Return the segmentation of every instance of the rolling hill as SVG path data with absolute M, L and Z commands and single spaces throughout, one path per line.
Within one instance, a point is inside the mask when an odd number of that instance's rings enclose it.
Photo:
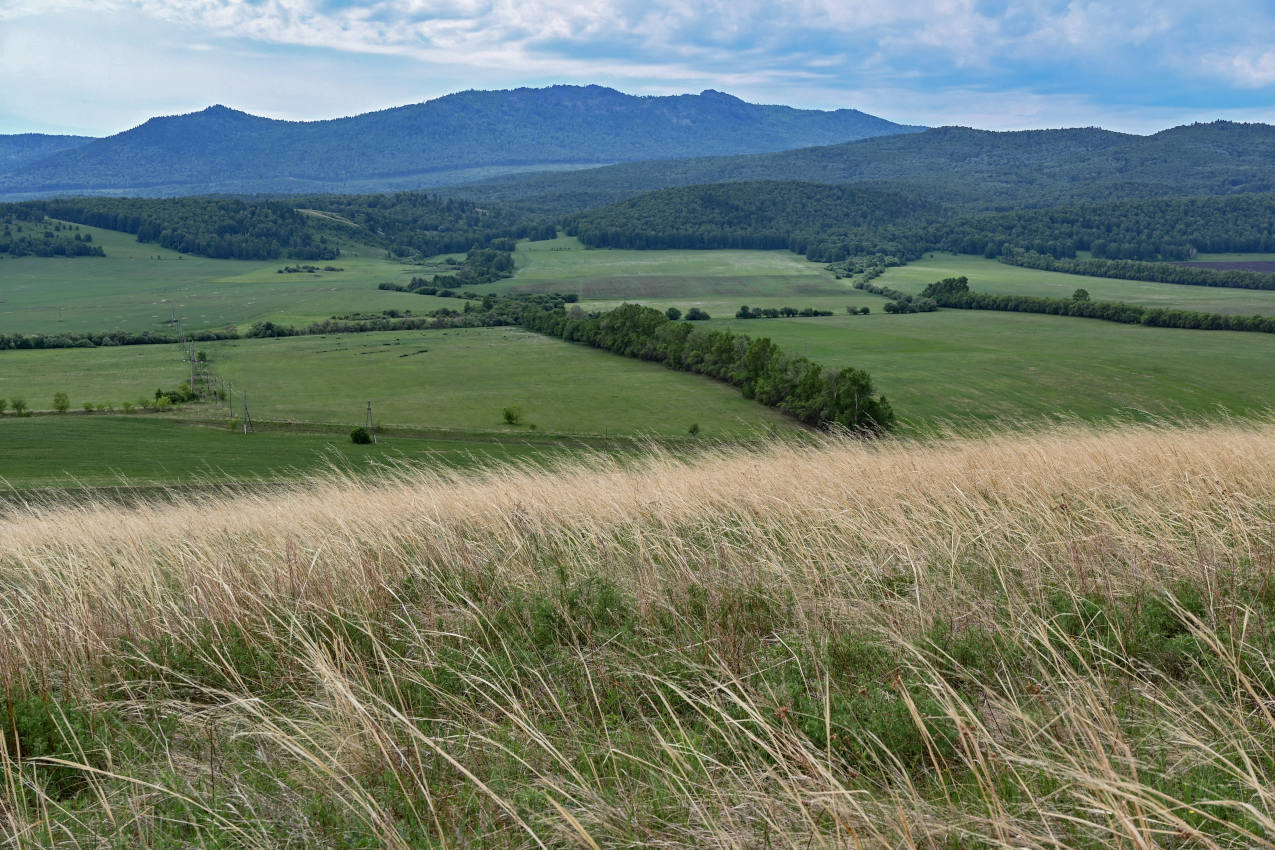
M 473 200 L 510 201 L 543 212 L 568 213 L 614 203 L 648 191 L 699 184 L 766 180 L 871 184 L 926 197 L 949 206 L 971 210 L 995 210 L 1134 198 L 1275 191 L 1275 126 L 1217 122 L 1177 127 L 1146 137 L 1089 128 L 996 132 L 959 127 L 940 127 L 913 134 L 885 136 L 832 145 L 753 155 L 693 158 L 655 163 L 634 162 L 562 174 L 544 173 L 510 176 L 449 188 L 446 193 Z

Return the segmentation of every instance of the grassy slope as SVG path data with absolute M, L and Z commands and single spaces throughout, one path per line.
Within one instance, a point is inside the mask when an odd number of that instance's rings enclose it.
M 1275 338 L 1269 335 L 1148 328 L 1066 317 L 974 311 L 943 310 L 924 314 L 712 322 L 754 336 L 768 336 L 787 349 L 828 365 L 850 365 L 867 370 L 901 416 L 917 424 L 936 419 L 1033 418 L 1061 414 L 1097 417 L 1138 410 L 1159 414 L 1212 414 L 1221 409 L 1240 413 L 1275 406 L 1275 385 L 1268 379 L 1275 357 Z
M 1275 315 L 1275 291 L 1268 291 L 1191 286 L 1090 277 L 1015 267 L 981 257 L 934 253 L 919 261 L 887 270 L 875 283 L 915 293 L 928 284 L 946 277 L 965 275 L 969 278 L 971 288 L 981 292 L 1067 298 L 1078 288 L 1086 288 L 1093 300 L 1120 301 L 1148 306 L 1184 309 L 1219 313 Z
M 360 473 L 375 472 L 381 465 L 407 461 L 458 467 L 495 460 L 509 461 L 543 456 L 554 450 L 550 446 L 524 444 L 514 437 L 502 442 L 455 439 L 422 439 L 383 434 L 376 446 L 354 446 L 344 433 L 318 434 L 260 431 L 249 435 L 222 427 L 190 424 L 153 416 L 66 415 L 17 418 L 10 416 L 0 421 L 0 488 L 101 486 L 119 483 L 135 486 L 152 482 L 164 484 L 294 478 L 300 473 L 314 473 L 332 466 Z
M 180 255 L 151 244 L 140 244 L 131 235 L 84 227 L 107 252 L 106 258 L 0 258 L 0 332 L 45 333 L 80 331 L 165 329 L 174 310 L 188 330 L 216 328 L 267 319 L 288 324 L 304 324 L 336 314 L 392 308 L 422 312 L 441 306 L 456 307 L 452 300 L 376 290 L 378 282 L 405 282 L 422 268 L 384 261 L 381 250 L 347 245 L 345 255 L 329 263 L 290 260 L 258 261 L 218 260 Z M 340 267 L 342 272 L 316 274 L 276 274 L 277 268 L 302 264 Z
M 682 462 L 663 456 L 624 466 L 596 457 L 551 472 L 513 469 L 477 476 L 419 473 L 384 482 L 306 481 L 287 489 L 128 508 L 80 504 L 0 513 L 0 678 L 5 684 L 6 733 L 19 733 L 22 757 L 1 761 L 0 824 L 25 847 L 462 847 L 1037 848 L 1258 848 L 1275 836 L 1275 683 L 1269 662 L 1274 650 L 1275 425 L 1249 423 L 1188 430 L 1057 431 L 927 444 L 749 448 Z
M 748 433 L 771 426 L 790 427 L 780 415 L 744 398 L 725 384 L 511 328 L 383 333 L 217 343 L 206 346 L 217 372 L 248 392 L 254 416 L 326 422 L 362 422 L 366 402 L 372 400 L 377 418 L 387 423 L 471 430 L 504 430 L 502 408 L 517 405 L 540 432 L 571 434 L 629 434 L 682 435 L 697 421 L 706 436 Z

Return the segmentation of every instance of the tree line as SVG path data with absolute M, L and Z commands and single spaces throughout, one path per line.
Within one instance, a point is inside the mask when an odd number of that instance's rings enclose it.
M 966 277 L 950 278 L 928 285 L 921 294 L 932 299 L 941 307 L 964 309 L 1036 313 L 1090 318 L 1127 324 L 1140 324 L 1148 326 L 1200 330 L 1224 330 L 1265 333 L 1275 333 L 1275 317 L 1230 315 L 1166 308 L 1147 307 L 1120 302 L 1092 301 L 1080 289 L 1072 299 L 978 293 L 970 291 Z
M 157 244 L 170 250 L 211 258 L 265 260 L 285 257 L 302 260 L 334 260 L 339 254 L 339 240 L 347 239 L 384 248 L 394 256 L 416 257 L 489 248 L 495 240 L 504 240 L 511 251 L 514 239 L 554 239 L 558 231 L 554 223 L 534 218 L 511 208 L 494 205 L 479 207 L 475 203 L 439 197 L 422 192 L 402 192 L 382 195 L 318 195 L 289 197 L 286 201 L 199 197 L 161 198 L 81 198 L 22 202 L 0 206 L 0 215 L 48 217 L 135 235 L 139 242 Z
M 529 307 L 523 311 L 522 326 L 530 330 L 639 359 L 661 363 L 673 369 L 707 375 L 738 387 L 745 397 L 776 408 L 810 426 L 825 428 L 838 426 L 864 433 L 877 433 L 891 430 L 896 418 L 886 398 L 875 393 L 869 374 L 855 368 L 827 369 L 803 357 L 787 353 L 768 338 L 754 338 L 722 330 L 705 330 L 689 323 L 671 320 L 664 312 L 632 303 L 604 313 L 587 314 L 577 306 L 570 312 L 563 308 L 551 310 Z
M 1003 253 L 999 259 L 1009 265 L 1087 276 L 1197 286 L 1235 288 L 1262 290 L 1275 290 L 1275 275 L 1243 270 L 1219 270 L 1181 265 L 1176 263 L 1097 259 L 1059 259 L 1032 251 L 1012 249 Z

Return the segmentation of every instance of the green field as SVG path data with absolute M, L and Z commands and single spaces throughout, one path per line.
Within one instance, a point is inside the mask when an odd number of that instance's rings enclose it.
M 248 435 L 222 427 L 180 422 L 153 415 L 117 416 L 64 415 L 0 418 L 0 496 L 4 488 L 99 486 L 122 484 L 222 482 L 228 480 L 281 479 L 332 468 L 369 473 L 397 462 L 436 464 L 453 467 L 493 461 L 508 461 L 542 457 L 558 450 L 555 446 L 512 439 L 501 442 L 458 439 L 424 439 L 382 434 L 378 445 L 356 446 L 343 434 L 318 434 L 260 431 Z
M 106 252 L 107 257 L 0 258 L 0 333 L 38 333 L 164 330 L 174 312 L 188 330 L 243 326 L 264 319 L 297 326 L 348 312 L 394 309 L 426 312 L 441 306 L 456 307 L 453 300 L 376 289 L 378 282 L 406 283 L 411 277 L 443 270 L 435 263 L 425 266 L 389 262 L 379 249 L 346 244 L 341 257 L 332 261 L 273 260 L 269 261 L 221 260 L 182 255 L 113 231 L 83 227 Z M 277 269 L 300 264 L 341 267 L 341 272 L 278 274 Z
M 395 332 L 224 342 L 206 346 L 216 372 L 248 392 L 253 415 L 268 419 L 361 423 L 367 401 L 372 401 L 377 419 L 386 423 L 454 429 L 522 433 L 533 423 L 537 431 L 559 434 L 685 435 L 691 423 L 698 423 L 704 436 L 740 435 L 771 427 L 790 427 L 783 416 L 741 397 L 735 389 L 715 381 L 512 328 Z M 501 412 L 506 405 L 522 407 L 526 424 L 520 429 L 504 425 Z
M 829 366 L 851 365 L 868 371 L 902 418 L 915 425 L 927 425 L 939 420 L 1012 420 L 1071 415 L 1092 419 L 1140 411 L 1156 415 L 1213 415 L 1221 411 L 1242 414 L 1275 407 L 1275 383 L 1269 379 L 1275 358 L 1275 336 L 1248 333 L 1192 331 L 1126 325 L 1078 318 L 984 311 L 941 310 L 933 313 L 855 317 L 713 321 L 712 327 L 729 327 L 752 336 L 767 336 L 788 350 Z
M 873 283 L 911 293 L 918 293 L 925 285 L 946 277 L 967 276 L 972 290 L 980 292 L 1059 298 L 1069 298 L 1077 288 L 1086 288 L 1093 300 L 1120 301 L 1152 307 L 1173 308 L 1215 313 L 1275 315 L 1275 291 L 1235 289 L 1133 281 L 1075 275 L 1015 267 L 979 256 L 932 253 L 921 260 L 888 270 Z M 1275 259 L 1270 255 L 1216 255 L 1220 259 L 1234 261 L 1240 256 L 1250 259 Z
M 203 344 L 215 374 L 232 382 L 239 400 L 246 391 L 252 415 L 259 419 L 356 425 L 363 423 L 367 401 L 373 401 L 375 417 L 384 424 L 517 434 L 536 431 L 557 434 L 684 435 L 692 423 L 698 423 L 705 436 L 748 433 L 771 427 L 787 427 L 787 419 L 742 397 L 725 384 L 511 328 L 354 334 L 245 340 Z M 155 345 L 89 349 L 23 350 L 0 352 L 0 397 L 25 399 L 34 410 L 50 409 L 54 392 L 66 392 L 76 410 L 85 401 L 119 403 L 152 395 L 157 388 L 174 388 L 189 375 L 178 345 Z M 505 406 L 521 406 L 526 422 L 518 429 L 503 424 L 502 411 Z M 207 406 L 195 406 L 191 415 L 222 416 Z
M 717 317 L 732 316 L 741 305 L 768 307 L 812 307 L 843 312 L 848 304 L 872 306 L 880 300 L 856 290 L 820 265 L 788 251 L 719 250 L 705 251 L 588 249 L 572 237 L 561 237 L 553 241 L 521 242 L 515 254 L 516 277 L 481 287 L 477 291 L 508 292 L 559 292 L 573 294 L 597 309 L 605 309 L 630 300 L 662 308 L 675 306 L 684 311 L 694 305 Z

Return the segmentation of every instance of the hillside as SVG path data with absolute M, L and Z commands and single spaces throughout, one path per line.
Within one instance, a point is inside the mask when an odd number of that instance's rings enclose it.
M 1254 422 L 1194 428 L 1068 429 L 926 443 L 771 445 L 642 460 L 586 456 L 575 462 L 465 473 L 398 467 L 378 482 L 336 474 L 283 487 L 163 494 L 129 507 L 96 502 L 5 506 L 0 521 L 0 659 L 6 740 L 0 818 L 30 846 L 373 847 L 618 847 L 927 848 L 1268 847 L 1275 830 L 1275 701 L 1271 523 L 1275 520 L 1275 426 Z
M 580 167 L 612 162 L 773 151 L 916 130 L 850 109 L 826 112 L 750 104 L 721 92 L 642 98 L 599 86 L 555 86 L 550 88 L 460 92 L 423 103 L 327 121 L 291 122 L 258 117 L 220 105 L 186 115 L 155 118 L 131 130 L 0 173 L 0 198 L 82 192 L 167 194 L 348 191 L 379 191 L 435 185 L 518 170 Z
M 91 137 L 37 134 L 18 134 L 14 135 L 0 135 L 0 175 L 10 173 L 28 166 L 52 155 L 77 148 L 94 141 Z
M 999 132 L 952 127 L 783 152 L 726 157 L 704 157 L 666 162 L 619 164 L 565 175 L 545 173 L 505 177 L 445 190 L 449 194 L 476 200 L 508 200 L 545 212 L 568 213 L 612 203 L 647 191 L 694 184 L 765 180 L 876 184 L 929 197 L 935 201 L 972 210 L 994 210 L 1099 200 L 1275 191 L 1275 126 L 1217 122 L 1173 128 L 1146 138 L 1093 128 Z

